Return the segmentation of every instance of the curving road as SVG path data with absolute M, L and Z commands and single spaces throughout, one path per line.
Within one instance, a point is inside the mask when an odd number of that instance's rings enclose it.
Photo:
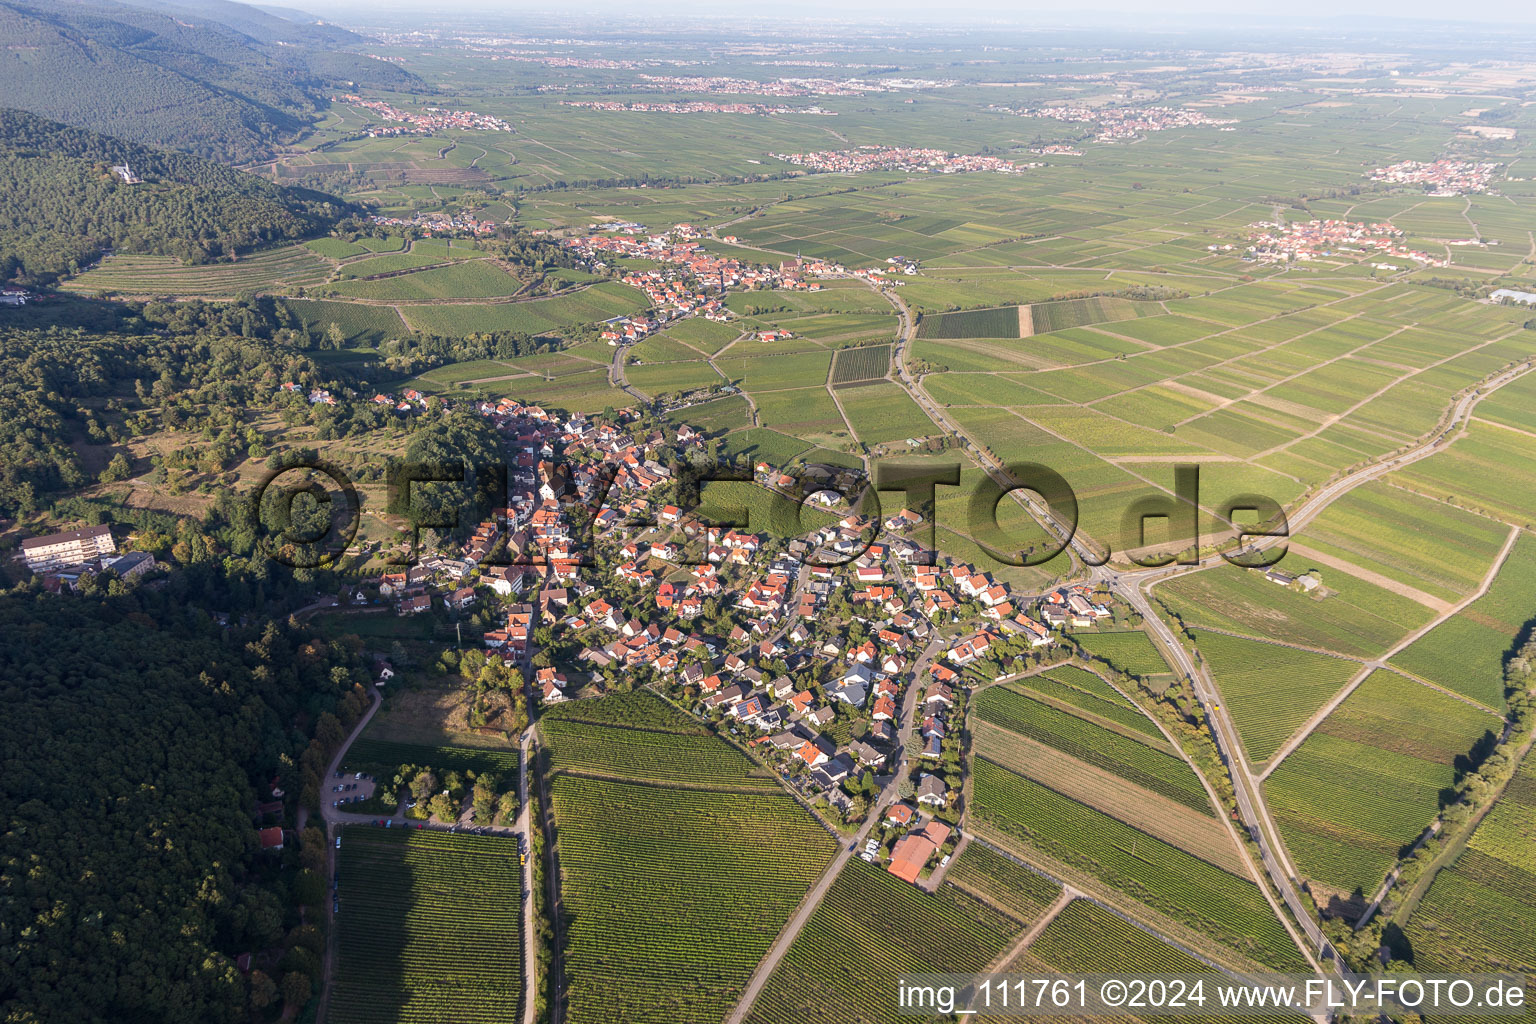
M 1231 775 L 1240 817 L 1256 845 L 1262 866 L 1279 894 L 1306 933 L 1318 955 L 1331 959 L 1338 970 L 1345 970 L 1299 894 L 1299 882 L 1254 776 L 1242 756 L 1237 731 L 1203 665 L 1198 666 L 1149 602 L 1147 589 L 1172 575 L 1212 567 L 1224 560 L 1216 552 L 1202 557 L 1196 565 L 1119 570 L 1113 569 L 1077 535 L 1069 538 L 1063 528 L 1030 499 L 1024 505 L 1045 528 L 1069 544 L 1070 551 L 1087 569 L 1088 580 L 1103 584 L 1140 613 L 1154 641 L 1172 666 L 1189 680 L 1211 730 L 1220 757 Z M 1460 397 L 1441 426 L 1414 446 L 1390 458 L 1357 469 L 1327 483 L 1289 514 L 1289 530 L 1297 532 L 1335 501 L 1360 486 L 1436 453 L 1463 431 L 1478 401 L 1533 369 L 1530 361 L 1504 371 Z M 920 389 L 908 370 L 905 359 L 916 328 L 906 304 L 888 289 L 877 289 L 897 311 L 901 329 L 893 349 L 898 381 L 934 422 L 964 441 L 967 452 L 990 476 L 1008 486 L 1015 484 L 1002 464 L 990 458 L 957 423 L 950 420 Z M 1284 542 L 1284 538 L 1259 538 L 1248 546 L 1260 551 Z

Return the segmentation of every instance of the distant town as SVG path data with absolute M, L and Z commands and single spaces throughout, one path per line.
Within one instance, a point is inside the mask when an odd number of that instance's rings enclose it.
M 1422 184 L 1428 195 L 1441 197 L 1488 192 L 1494 175 L 1503 164 L 1496 162 L 1475 162 L 1444 159 L 1427 163 L 1409 160 L 1376 169 L 1369 174 L 1370 180 L 1399 184 Z
M 1238 123 L 1236 119 L 1216 118 L 1198 111 L 1158 106 L 1140 107 L 1095 107 L 1082 105 L 1013 108 L 994 106 L 989 110 L 1025 117 L 1043 118 L 1072 123 L 1085 123 L 1095 126 L 1095 141 L 1112 142 L 1133 140 L 1144 134 L 1185 127 L 1202 126 L 1215 126 L 1225 130 L 1236 130 L 1229 127 Z
M 906 173 L 951 173 L 974 172 L 1020 173 L 1039 164 L 1019 164 L 999 157 L 980 155 L 959 155 L 942 150 L 904 147 L 863 146 L 856 149 L 805 153 L 770 153 L 772 157 L 816 172 L 853 174 L 874 171 L 896 171 Z

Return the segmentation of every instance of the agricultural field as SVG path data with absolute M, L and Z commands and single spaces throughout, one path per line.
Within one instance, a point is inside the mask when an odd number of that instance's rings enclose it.
M 879 379 L 886 377 L 890 367 L 890 345 L 873 345 L 845 348 L 841 349 L 836 353 L 831 374 L 831 385 L 838 387 Z
M 1194 630 L 1196 646 L 1215 681 L 1226 708 L 1236 724 L 1250 762 L 1266 760 L 1321 707 L 1361 670 L 1355 661 L 1222 633 Z
M 1030 695 L 1042 695 L 1054 702 L 1065 703 L 1096 717 L 1106 719 L 1159 741 L 1163 738 L 1155 724 L 1127 699 L 1095 673 L 1072 665 L 1059 665 L 1046 671 L 1017 680 L 1016 688 L 1030 691 Z
M 1536 613 L 1536 537 L 1522 532 L 1487 593 L 1426 634 L 1393 658 L 1392 665 L 1500 711 L 1504 706 L 1504 668 L 1506 656 L 1517 646 L 1524 630 Z
M 301 244 L 250 254 L 234 262 L 190 266 L 170 257 L 111 254 L 100 263 L 63 283 L 63 290 L 81 293 L 111 292 L 118 295 L 189 298 L 231 298 L 248 293 L 282 293 L 299 286 L 310 286 L 323 282 L 330 274 L 332 264 Z
M 938 432 L 936 425 L 898 384 L 879 382 L 857 387 L 846 387 L 838 390 L 836 400 L 860 440 L 867 445 L 872 445 L 926 437 Z
M 333 301 L 300 299 L 286 299 L 281 301 L 307 329 L 311 338 L 317 342 L 327 338 L 331 325 L 335 324 L 344 333 L 346 345 L 377 347 L 390 340 L 404 337 L 410 332 L 394 308 Z
M 719 740 L 686 715 L 646 693 L 611 696 L 600 702 L 581 701 L 550 709 L 540 717 L 539 732 L 552 751 L 549 767 L 556 775 L 567 774 L 612 778 L 616 764 L 619 778 L 673 787 L 700 787 L 711 790 L 780 791 L 773 775 Z M 585 705 L 617 702 L 628 714 L 610 722 L 595 719 Z
M 929 894 L 860 859 L 850 859 L 759 995 L 746 1019 L 749 1024 L 893 1024 L 901 1020 L 890 981 L 904 972 L 932 970 L 938 963 L 955 972 L 978 972 L 1006 949 L 1010 939 L 1022 931 L 1026 923 L 953 885 L 942 885 L 937 893 Z
M 1073 974 L 1132 972 L 1146 974 L 1216 974 L 1209 962 L 1169 944 L 1101 906 L 1079 898 L 1068 904 L 1007 970 L 1012 973 L 1032 973 L 1040 970 Z M 1177 1014 L 1149 1016 L 1134 1019 L 1178 1022 L 1182 1024 L 1203 1024 L 1227 1019 L 1218 1014 Z M 1270 1024 L 1297 1024 L 1306 1019 L 1301 1013 L 1288 1014 L 1277 1012 L 1269 1014 L 1246 1014 L 1244 1018 Z M 992 1022 L 1016 1018 L 980 1016 L 977 1020 Z
M 1072 634 L 1072 641 L 1091 657 L 1108 662 L 1114 669 L 1142 678 L 1168 672 L 1168 666 L 1146 633 L 1139 630 L 1095 632 L 1081 631 Z
M 1100 323 L 1159 315 L 1165 312 L 1161 304 L 1153 302 L 1139 302 L 1115 298 L 1097 297 L 1031 304 L 1028 311 L 1033 334 L 1051 333 Z
M 1051 748 L 1202 814 L 1211 814 L 1208 797 L 1187 765 L 1169 750 L 1166 743 L 1150 738 L 1141 727 L 1120 726 L 1118 732 L 1111 720 L 1076 709 L 1071 711 L 1038 700 L 1006 684 L 987 688 L 973 700 L 972 711 L 977 719 Z
M 1434 598 L 1452 602 L 1476 589 L 1509 535 L 1507 526 L 1384 483 L 1367 483 L 1329 505 L 1297 538 L 1302 545 L 1381 575 Z
M 929 314 L 923 317 L 918 328 L 917 337 L 928 339 L 999 338 L 1020 338 L 1021 314 L 1018 306 L 1004 306 L 995 308 L 957 312 Z
M 1189 808 L 1080 759 L 1064 756 L 1049 746 L 981 721 L 975 725 L 972 747 L 976 757 L 1052 790 L 1061 796 L 1105 814 L 1222 869 L 1240 875 L 1246 869 L 1224 825 L 1206 813 Z
M 369 299 L 393 300 L 487 299 L 513 296 L 524 287 L 524 283 L 493 262 L 473 259 L 378 279 L 353 281 L 334 286 L 331 290 L 339 296 Z
M 420 744 L 372 738 L 366 732 L 349 748 L 345 766 L 348 770 L 369 773 L 382 780 L 390 777 L 403 765 L 429 767 L 439 773 L 450 770 L 494 775 L 502 779 L 515 779 L 519 766 L 518 750 L 510 742 L 501 747 L 474 747 Z
M 1536 975 L 1536 933 L 1530 926 L 1529 909 L 1536 900 L 1536 802 L 1536 761 L 1528 756 L 1497 803 L 1478 826 L 1456 860 L 1441 870 L 1402 928 L 1412 947 L 1417 968 L 1429 971 L 1506 971 Z
M 1475 747 L 1485 744 L 1501 730 L 1500 718 L 1384 669 L 1371 674 L 1265 781 L 1264 791 L 1284 839 L 1299 870 L 1321 891 L 1337 894 L 1346 913 L 1352 893 L 1373 893 L 1403 848 L 1413 843 L 1439 811 L 1442 794 L 1454 785 Z
M 815 819 L 737 751 L 655 696 L 639 692 L 551 708 L 538 726 L 549 748 L 551 803 L 559 839 L 562 909 L 566 916 L 565 980 L 570 1022 L 718 1021 L 737 998 L 751 973 L 833 851 L 835 842 Z
M 1081 872 L 1261 964 L 1276 969 L 1298 969 L 1304 962 L 1255 884 L 1108 815 L 1062 795 L 980 757 L 974 764 L 974 828 L 997 837 L 1000 843 L 1026 856 L 1029 848 Z
M 641 293 L 627 286 L 613 282 L 603 282 L 577 292 L 544 299 L 488 304 L 465 303 L 408 306 L 401 310 L 405 320 L 414 330 L 447 335 L 501 331 L 541 334 L 552 333 L 573 325 L 590 324 L 616 316 L 638 312 L 647 305 Z
M 1434 614 L 1429 608 L 1364 579 L 1307 560 L 1293 551 L 1284 558 L 1278 568 L 1293 573 L 1317 572 L 1324 586 L 1319 596 L 1268 581 L 1263 573 L 1223 563 L 1200 572 L 1186 574 L 1159 584 L 1154 592 L 1186 622 L 1301 646 L 1316 647 L 1362 658 L 1382 654 L 1414 629 L 1430 622 Z
M 518 848 L 514 840 L 437 831 L 356 826 L 343 829 L 338 856 L 337 956 L 328 1019 L 346 1024 L 386 1024 L 390 1022 L 520 1022 L 523 997 L 522 872 Z
M 980 843 L 973 843 L 951 864 L 945 877 L 946 883 L 962 889 L 1005 912 L 1027 925 L 1038 919 L 1060 895 L 1062 889 L 1053 882 Z

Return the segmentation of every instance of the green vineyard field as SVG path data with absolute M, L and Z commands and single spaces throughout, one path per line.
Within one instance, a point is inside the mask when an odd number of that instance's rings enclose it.
M 420 830 L 356 826 L 344 829 L 338 856 L 338 953 L 328 1019 L 339 1024 L 388 1024 L 392 1022 L 519 1023 L 523 996 L 522 877 L 517 843 L 509 839 Z

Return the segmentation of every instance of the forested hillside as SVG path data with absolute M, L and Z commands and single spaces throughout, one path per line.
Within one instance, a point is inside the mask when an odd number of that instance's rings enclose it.
M 142 143 L 179 148 L 212 159 L 239 162 L 258 158 L 305 127 L 332 85 L 347 82 L 386 88 L 409 88 L 417 80 L 396 66 L 337 49 L 364 42 L 350 33 L 319 26 L 297 24 L 236 3 L 157 4 L 157 11 L 115 2 L 85 3 L 63 0 L 35 3 L 0 0 L 0 36 L 8 44 L 0 53 L 0 96 L 10 106 Z
M 319 234 L 356 209 L 326 194 L 277 186 L 267 180 L 184 154 L 152 148 L 55 123 L 22 111 L 0 109 L 0 281 L 18 276 L 44 282 L 94 258 L 105 248 L 169 255 L 197 263 L 233 255 L 265 243 Z M 126 163 L 143 182 L 125 185 L 110 169 Z
M 256 610 L 257 580 L 227 580 L 213 562 L 174 576 L 166 589 L 56 596 L 32 588 L 0 595 L 0 693 L 7 723 L 0 740 L 0 838 L 0 1018 L 16 1021 L 146 1021 L 195 1023 L 247 1021 L 251 1004 L 274 999 L 277 980 L 289 1001 L 304 1001 L 319 976 L 320 933 L 300 920 L 300 906 L 324 898 L 319 876 L 301 869 L 297 853 L 260 854 L 252 808 L 275 775 L 292 796 L 313 785 L 343 729 L 365 706 L 357 655 L 274 622 L 226 631 L 201 609 L 241 605 Z M 244 978 L 233 958 L 252 951 L 263 970 Z

